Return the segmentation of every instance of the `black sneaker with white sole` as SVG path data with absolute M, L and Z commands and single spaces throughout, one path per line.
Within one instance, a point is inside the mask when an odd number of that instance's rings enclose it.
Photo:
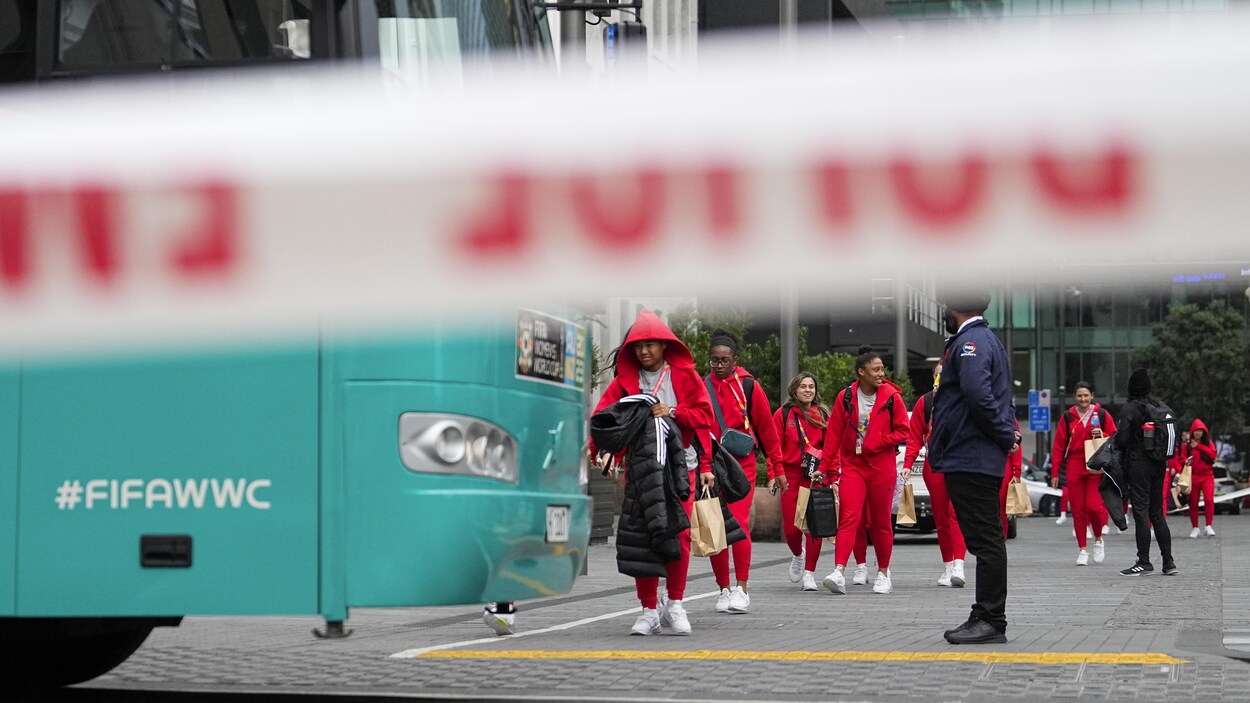
M 1168 562 L 1163 565 L 1161 573 L 1166 576 L 1176 575 L 1179 572 L 1175 564 L 1171 562 Z
M 1126 576 L 1140 576 L 1149 575 L 1154 572 L 1153 566 L 1150 564 L 1137 563 L 1130 567 L 1120 571 L 1119 574 Z

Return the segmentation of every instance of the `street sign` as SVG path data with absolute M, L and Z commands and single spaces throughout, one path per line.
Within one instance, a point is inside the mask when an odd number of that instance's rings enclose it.
M 1049 406 L 1030 406 L 1029 413 L 1029 430 L 1032 432 L 1046 432 L 1050 431 L 1050 410 Z
M 1051 389 L 1041 389 L 1039 392 L 1039 402 L 1035 404 L 1049 407 L 1051 402 Z
M 1028 392 L 1028 406 L 1033 407 L 1041 405 L 1040 398 L 1040 394 L 1039 390 L 1035 389 L 1030 389 Z

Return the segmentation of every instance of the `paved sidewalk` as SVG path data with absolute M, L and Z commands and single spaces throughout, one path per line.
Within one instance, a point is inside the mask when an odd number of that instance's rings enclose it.
M 1250 637 L 1250 517 L 1219 517 L 1219 537 L 1188 540 L 1188 517 L 1171 517 L 1179 576 L 1121 577 L 1115 572 L 1134 562 L 1133 532 L 1107 536 L 1107 563 L 1077 568 L 1071 528 L 1044 517 L 1021 521 L 1019 538 L 1010 542 L 1009 643 L 988 648 L 948 646 L 940 632 L 965 620 L 974 590 L 936 587 L 941 565 L 935 538 L 899 537 L 892 564 L 896 592 L 877 596 L 867 587 L 851 587 L 847 596 L 802 592 L 785 577 L 790 555 L 783 544 L 756 544 L 749 615 L 717 615 L 713 610 L 714 586 L 706 559 L 694 559 L 686 600 L 694 631 L 690 637 L 630 637 L 636 603 L 631 580 L 616 573 L 612 546 L 591 547 L 589 572 L 567 596 L 520 604 L 519 637 L 496 638 L 482 625 L 477 607 L 353 611 L 348 625 L 356 632 L 346 640 L 320 641 L 310 635 L 317 618 L 189 618 L 181 628 L 158 630 L 128 662 L 88 686 L 222 690 L 400 692 L 404 694 L 696 700 L 873 700 L 896 699 L 981 700 L 1055 698 L 1165 700 L 1250 700 L 1250 667 L 1227 656 L 1250 656 L 1223 648 L 1224 638 Z M 832 568 L 832 547 L 827 544 L 817 578 Z M 976 562 L 969 556 L 968 573 L 971 580 Z M 392 658 L 403 651 L 416 658 Z

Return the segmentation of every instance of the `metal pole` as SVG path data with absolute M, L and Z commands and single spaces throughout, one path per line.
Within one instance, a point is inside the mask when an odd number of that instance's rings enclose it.
M 565 10 L 560 13 L 560 65 L 561 73 L 565 75 L 573 75 L 584 73 L 587 67 L 586 54 L 586 42 L 585 11 L 577 10 Z
M 895 329 L 895 344 L 894 367 L 895 377 L 900 378 L 908 375 L 907 336 L 907 328 L 909 304 L 907 296 L 907 286 L 903 276 L 899 275 L 894 279 Z
M 781 348 L 780 371 L 781 377 L 779 387 L 784 392 L 790 381 L 799 372 L 798 335 L 798 311 L 796 287 L 792 281 L 783 284 L 781 307 L 780 342 Z
M 1035 278 L 1033 289 L 1033 308 L 1034 348 L 1035 352 L 1033 363 L 1033 387 L 1039 390 L 1045 387 L 1042 375 L 1042 357 L 1043 353 L 1041 320 L 1040 287 Z M 1034 460 L 1040 467 L 1044 462 L 1045 451 L 1049 440 L 1049 431 L 1035 434 L 1036 443 Z
M 788 49 L 793 47 L 797 41 L 798 27 L 798 0 L 779 0 L 780 27 L 783 46 Z

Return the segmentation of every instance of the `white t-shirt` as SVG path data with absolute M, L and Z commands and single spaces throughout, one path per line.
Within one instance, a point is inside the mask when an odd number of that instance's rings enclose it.
M 858 415 L 859 421 L 856 428 L 861 440 L 866 432 L 867 422 L 875 405 L 877 394 L 867 395 L 857 388 L 858 410 Z M 864 428 L 862 431 L 858 428 Z

